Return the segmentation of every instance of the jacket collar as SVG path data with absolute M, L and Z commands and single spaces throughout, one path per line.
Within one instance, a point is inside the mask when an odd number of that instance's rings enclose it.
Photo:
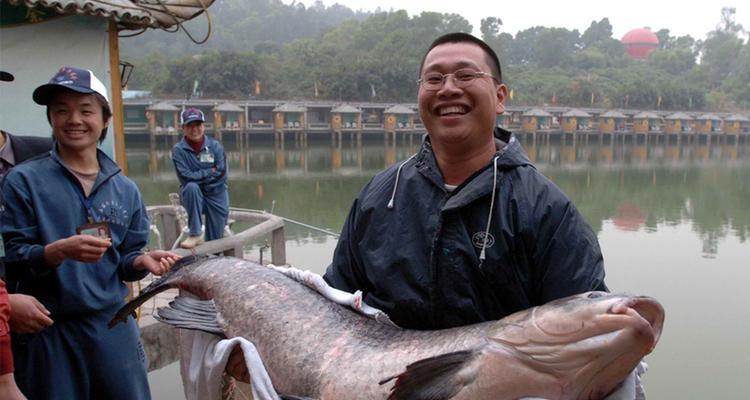
M 100 171 L 95 183 L 90 192 L 94 193 L 97 188 L 104 182 L 121 171 L 120 167 L 105 153 L 101 149 L 97 148 L 97 158 L 99 163 Z M 51 158 L 56 162 L 61 165 L 70 176 L 73 177 L 72 173 L 69 172 L 68 168 L 60 157 L 57 147 L 57 143 L 56 142 L 50 154 Z
M 188 143 L 184 136 L 183 136 L 177 145 L 182 149 L 195 153 L 192 146 Z M 211 139 L 208 135 L 204 135 L 204 139 L 203 143 L 201 147 L 201 151 L 208 148 L 209 144 L 209 142 Z
M 453 193 L 443 209 L 447 210 L 461 207 L 491 192 L 492 188 L 494 157 L 487 165 L 478 170 L 457 187 Z M 497 168 L 499 173 L 520 166 L 533 166 L 518 140 L 510 131 L 497 127 L 493 133 L 496 140 L 506 143 L 504 147 L 497 150 L 495 156 L 497 160 Z M 433 152 L 429 137 L 425 135 L 419 154 L 415 158 L 415 166 L 418 172 L 440 189 L 444 190 L 444 181 Z M 500 173 L 497 179 L 503 179 Z

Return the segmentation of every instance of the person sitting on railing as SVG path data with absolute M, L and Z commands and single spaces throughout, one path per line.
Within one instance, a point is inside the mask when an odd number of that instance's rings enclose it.
M 202 215 L 205 214 L 205 240 L 214 240 L 223 237 L 229 213 L 229 201 L 227 179 L 227 163 L 223 146 L 219 141 L 205 135 L 205 118 L 203 112 L 194 108 L 188 108 L 181 113 L 181 122 L 184 135 L 181 141 L 173 147 L 172 156 L 177 176 L 180 182 L 180 195 L 181 201 L 188 214 L 189 237 L 181 243 L 181 247 L 189 249 L 197 246 L 204 242 L 204 236 L 202 230 Z

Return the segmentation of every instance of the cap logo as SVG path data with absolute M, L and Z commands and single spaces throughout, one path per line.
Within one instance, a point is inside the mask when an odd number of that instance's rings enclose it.
M 75 81 L 79 79 L 76 71 L 70 68 L 63 67 L 59 71 L 57 75 L 52 79 L 59 84 L 71 84 Z

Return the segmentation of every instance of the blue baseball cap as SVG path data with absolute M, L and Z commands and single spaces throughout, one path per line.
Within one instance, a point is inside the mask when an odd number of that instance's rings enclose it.
M 104 97 L 109 106 L 109 101 L 106 88 L 102 82 L 94 75 L 92 71 L 73 67 L 61 67 L 59 71 L 52 77 L 48 83 L 40 86 L 33 91 L 33 99 L 37 104 L 44 105 L 48 105 L 57 91 L 62 88 L 85 94 L 97 93 Z
M 196 121 L 205 122 L 204 114 L 201 110 L 194 108 L 188 108 L 181 112 L 181 125 L 185 125 Z

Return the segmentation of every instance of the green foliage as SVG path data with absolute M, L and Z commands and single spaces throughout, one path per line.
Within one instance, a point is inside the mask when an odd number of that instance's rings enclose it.
M 184 35 L 155 32 L 122 41 L 123 52 L 136 67 L 129 86 L 134 89 L 154 90 L 158 95 L 215 97 L 240 99 L 255 96 L 256 80 L 260 87 L 259 98 L 349 101 L 413 102 L 416 98 L 419 64 L 427 47 L 440 34 L 456 31 L 472 32 L 472 26 L 461 15 L 426 12 L 411 17 L 405 10 L 369 13 L 355 12 L 338 4 L 327 8 L 319 1 L 309 8 L 300 3 L 285 5 L 278 0 L 220 0 L 210 10 L 213 20 L 211 39 L 200 47 L 191 43 Z M 499 55 L 503 69 L 503 80 L 514 92 L 513 104 L 539 105 L 554 102 L 559 106 L 580 107 L 704 110 L 730 111 L 750 108 L 750 43 L 742 26 L 734 22 L 734 9 L 724 7 L 717 29 L 708 33 L 705 41 L 695 41 L 691 36 L 673 37 L 666 28 L 656 31 L 661 46 L 644 62 L 628 58 L 621 42 L 612 37 L 612 26 L 607 18 L 594 22 L 581 34 L 576 30 L 538 26 L 519 31 L 514 35 L 504 31 L 500 15 L 482 19 L 479 29 L 482 37 Z
M 683 75 L 691 71 L 695 65 L 695 56 L 689 48 L 677 47 L 677 48 L 657 50 L 650 54 L 648 62 L 655 68 L 669 73 L 675 75 Z

